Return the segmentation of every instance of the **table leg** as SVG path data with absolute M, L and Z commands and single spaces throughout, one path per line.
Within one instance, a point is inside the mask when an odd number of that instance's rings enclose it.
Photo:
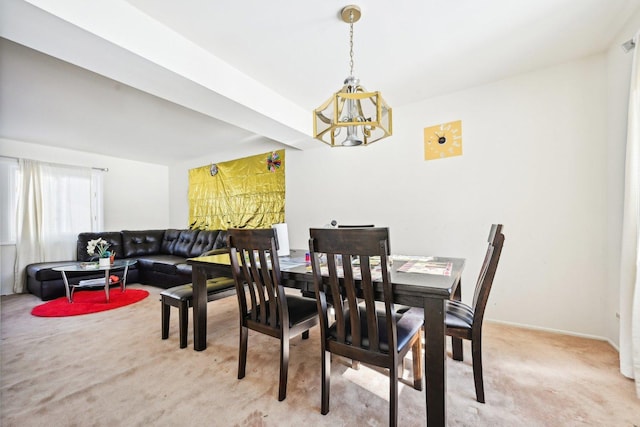
M 206 349 L 207 323 L 207 302 L 206 279 L 206 272 L 204 268 L 194 265 L 192 268 L 193 305 L 194 340 L 194 350 L 201 351 Z
M 105 271 L 105 288 L 106 302 L 109 303 L 110 299 L 110 295 L 109 290 L 110 286 L 109 279 L 109 274 L 110 270 L 107 268 Z
M 121 292 L 125 292 L 126 288 L 126 280 L 128 272 L 128 265 L 126 265 L 124 269 L 124 271 L 121 282 L 120 281 L 121 288 Z
M 463 359 L 463 341 L 461 338 L 451 337 L 452 343 L 452 359 L 462 361 Z M 461 301 L 461 287 L 462 289 L 461 281 L 459 281 L 453 295 L 452 299 L 457 301 Z
M 425 355 L 426 397 L 427 426 L 446 426 L 446 361 L 445 356 L 446 352 L 444 318 L 444 300 L 439 298 L 424 298 L 424 307 Z
M 64 271 L 61 271 L 65 287 L 66 295 L 67 298 L 69 303 L 72 303 L 72 295 L 70 291 L 70 288 L 66 274 Z

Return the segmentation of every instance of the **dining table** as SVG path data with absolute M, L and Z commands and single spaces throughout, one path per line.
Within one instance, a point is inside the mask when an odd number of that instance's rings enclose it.
M 426 420 L 428 426 L 446 426 L 446 374 L 445 301 L 449 299 L 461 299 L 461 278 L 465 265 L 465 259 L 448 257 L 401 255 L 391 255 L 392 264 L 390 271 L 393 289 L 394 303 L 423 309 L 424 317 L 425 352 L 424 361 L 426 392 Z M 228 253 L 191 258 L 186 261 L 192 266 L 194 336 L 194 351 L 204 351 L 207 346 L 207 299 L 206 282 L 208 277 L 225 276 L 230 277 L 232 273 Z M 302 250 L 291 250 L 289 255 L 279 257 L 281 276 L 283 286 L 300 289 L 304 295 L 315 296 L 314 286 L 310 263 L 305 257 L 308 251 Z M 376 283 L 376 292 L 381 295 L 382 289 L 381 283 Z M 428 268 L 428 265 L 448 266 L 446 269 Z M 460 341 L 453 345 L 461 345 Z

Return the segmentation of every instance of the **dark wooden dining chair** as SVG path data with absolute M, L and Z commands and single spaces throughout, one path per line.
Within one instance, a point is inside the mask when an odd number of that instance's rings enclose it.
M 280 339 L 280 375 L 278 400 L 283 401 L 286 397 L 290 339 L 301 334 L 303 339 L 309 338 L 309 329 L 318 323 L 317 306 L 314 299 L 293 295 L 287 295 L 281 283 L 281 277 L 274 229 L 229 229 L 228 234 L 228 243 L 240 314 L 240 330 L 238 380 L 244 378 L 246 365 L 249 329 Z
M 373 224 L 366 224 L 362 225 L 354 224 L 337 224 L 337 228 L 368 228 L 375 227 L 375 225 Z M 360 367 L 359 361 L 355 360 L 352 360 L 352 366 L 351 364 L 352 369 L 358 370 Z
M 397 426 L 398 388 L 398 369 L 409 350 L 413 352 L 414 389 L 422 390 L 421 340 L 420 336 L 423 319 L 418 316 L 402 316 L 396 313 L 393 302 L 393 293 L 388 264 L 388 228 L 345 228 L 341 229 L 310 229 L 309 244 L 318 311 L 320 316 L 322 365 L 322 383 L 321 414 L 326 415 L 329 411 L 329 395 L 330 387 L 331 353 L 367 364 L 387 369 L 389 373 L 390 396 L 389 425 Z M 335 320 L 328 316 L 328 299 L 333 301 Z M 383 301 L 384 308 L 376 309 L 376 298 Z M 320 260 L 326 256 L 326 266 Z
M 463 361 L 463 349 L 461 343 L 461 339 L 471 340 L 473 372 L 477 402 L 485 403 L 482 363 L 482 329 L 484 313 L 497 268 L 505 237 L 502 233 L 502 224 L 493 224 L 488 239 L 488 246 L 476 285 L 472 302 L 469 306 L 458 300 L 446 300 L 446 316 L 445 320 L 446 334 L 452 337 L 452 358 L 459 361 Z

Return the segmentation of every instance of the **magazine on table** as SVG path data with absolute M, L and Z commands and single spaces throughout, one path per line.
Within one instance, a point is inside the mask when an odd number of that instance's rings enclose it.
M 450 276 L 452 269 L 452 262 L 441 262 L 430 259 L 422 260 L 416 259 L 414 260 L 410 260 L 406 262 L 398 268 L 399 272 L 427 274 Z

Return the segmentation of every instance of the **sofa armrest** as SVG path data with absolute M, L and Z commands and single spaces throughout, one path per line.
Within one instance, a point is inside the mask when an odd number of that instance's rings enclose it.
M 222 254 L 229 253 L 229 249 L 225 247 L 225 248 L 212 249 L 201 254 L 200 256 L 209 256 Z

